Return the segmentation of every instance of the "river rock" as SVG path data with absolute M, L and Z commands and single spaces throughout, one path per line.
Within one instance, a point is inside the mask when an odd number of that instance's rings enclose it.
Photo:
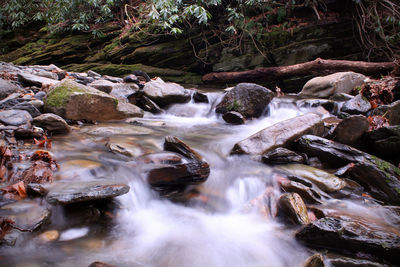
M 95 72 L 91 70 L 90 69 L 87 73 L 88 76 L 96 79 L 100 79 L 101 77 L 101 75 L 100 74 Z
M 309 135 L 305 135 L 298 140 L 298 148 L 309 155 L 318 157 L 325 163 L 337 167 L 343 166 L 352 162 L 351 168 L 349 168 L 349 172 L 350 178 L 362 185 L 375 198 L 384 202 L 397 205 L 400 204 L 400 169 L 396 167 L 392 164 L 369 154 L 356 149 L 349 146 L 325 139 L 320 137 Z
M 114 85 L 110 94 L 118 99 L 122 99 L 126 101 L 131 94 L 133 94 L 139 90 L 138 86 L 135 84 L 130 84 L 120 83 Z
M 277 216 L 284 218 L 284 220 L 289 222 L 293 224 L 306 224 L 310 223 L 308 216 L 307 209 L 300 195 L 296 193 L 285 193 L 280 196 L 278 200 L 277 207 Z
M 342 251 L 348 254 L 355 254 L 359 252 L 367 253 L 381 257 L 393 263 L 400 263 L 400 236 L 392 232 L 387 232 L 381 229 L 375 228 L 370 224 L 365 224 L 349 219 L 340 219 L 329 217 L 324 217 L 326 218 L 319 219 L 304 227 L 296 233 L 296 238 L 311 247 L 318 248 L 327 248 Z
M 123 78 L 123 82 L 128 83 L 137 83 L 139 82 L 138 77 L 133 74 L 129 74 L 131 75 L 128 75 Z
M 341 109 L 341 112 L 344 112 L 350 114 L 366 114 L 372 107 L 369 101 L 366 99 L 360 94 L 359 94 L 352 99 L 345 102 Z
M 45 111 L 56 114 L 66 119 L 77 120 L 92 120 L 99 121 L 123 119 L 129 117 L 143 117 L 143 112 L 140 108 L 128 103 L 124 103 L 109 95 L 96 89 L 79 84 L 69 79 L 65 79 L 52 88 L 46 98 L 44 107 Z
M 304 267 L 326 267 L 324 260 L 324 257 L 320 254 L 318 253 L 311 256 L 307 259 L 305 265 L 304 263 Z
M 290 164 L 288 165 L 283 165 L 278 167 L 279 169 L 284 171 L 292 175 L 301 177 L 310 181 L 322 190 L 328 193 L 336 192 L 344 188 L 346 184 L 343 180 L 338 177 L 334 175 L 319 169 L 310 166 L 299 164 Z
M 161 78 L 157 78 L 146 83 L 143 89 L 144 94 L 158 105 L 161 107 L 171 104 L 176 103 L 184 103 L 189 101 L 191 97 L 189 91 L 185 90 L 181 85 L 174 83 L 169 83 L 164 82 Z
M 366 117 L 362 115 L 354 115 L 348 117 L 344 119 L 338 124 L 333 133 L 334 137 L 333 140 L 345 144 L 351 145 L 356 143 L 362 137 L 364 133 L 366 133 L 369 127 L 369 123 Z
M 194 102 L 197 103 L 209 103 L 209 101 L 207 95 L 198 91 L 197 91 L 193 93 L 192 97 Z
M 123 81 L 123 79 L 118 77 L 115 77 L 107 75 L 103 75 L 102 78 L 102 79 L 107 80 L 114 83 L 122 83 Z
M 225 122 L 236 125 L 245 124 L 246 120 L 242 114 L 238 112 L 234 111 L 231 111 L 227 112 L 222 116 Z
M 305 163 L 305 159 L 300 155 L 288 149 L 281 147 L 280 147 L 265 153 L 262 157 L 262 161 L 267 164 L 280 164 L 297 163 L 301 163 L 299 164 Z
M 41 88 L 45 86 L 52 86 L 58 83 L 60 81 L 53 79 L 51 79 L 43 77 L 28 73 L 24 72 L 20 72 L 17 76 L 19 81 L 26 86 L 36 86 L 40 88 Z
M 378 155 L 382 156 L 389 159 L 394 160 L 393 156 L 397 154 L 397 159 L 400 155 L 400 125 L 395 125 L 397 126 L 382 127 L 369 132 L 365 135 L 368 143 L 368 149 L 370 149 Z
M 262 154 L 270 151 L 278 147 L 290 145 L 295 139 L 307 133 L 322 134 L 324 131 L 323 123 L 319 115 L 310 113 L 300 116 L 280 122 L 268 127 L 241 141 L 235 144 L 230 154 Z
M 223 114 L 230 111 L 234 111 L 238 112 L 243 115 L 246 119 L 251 118 L 255 118 L 259 117 L 264 113 L 274 96 L 273 92 L 266 88 L 256 84 L 250 83 L 241 83 L 236 85 L 233 89 L 226 93 L 220 103 L 216 107 L 215 111 L 218 113 Z
M 13 220 L 18 228 L 30 231 L 34 231 L 47 221 L 50 217 L 51 212 L 47 208 L 42 206 L 35 201 L 25 199 L 20 201 L 5 205 L 1 206 L 0 211 L 1 217 Z
M 109 94 L 112 90 L 114 85 L 116 85 L 112 82 L 107 80 L 99 79 L 101 80 L 96 80 L 89 84 L 87 85 L 96 89 Z
M 33 96 L 38 100 L 43 100 L 46 96 L 46 92 L 42 91 L 40 91 Z
M 13 109 L 24 110 L 28 112 L 34 118 L 42 114 L 41 113 L 32 103 L 27 102 L 23 102 L 21 103 L 16 104 L 18 105 L 13 106 Z
M 352 99 L 353 98 L 355 97 L 353 96 L 348 94 L 342 93 L 337 93 L 339 94 L 335 94 L 330 97 L 329 96 L 329 100 L 335 101 L 338 102 L 345 102 Z
M 354 88 L 363 84 L 367 77 L 361 74 L 352 72 L 339 72 L 333 74 L 321 77 L 317 77 L 310 80 L 305 84 L 300 94 L 302 96 L 321 98 L 327 98 L 337 93 L 343 93 L 350 94 Z
M 62 183 L 50 188 L 49 192 L 47 196 L 47 201 L 51 204 L 58 204 L 63 205 L 80 202 L 91 201 L 111 198 L 122 195 L 127 193 L 130 189 L 128 185 L 110 182 L 102 181 L 81 182 L 73 181 L 75 182 Z
M 390 267 L 390 265 L 380 263 L 371 261 L 370 260 L 353 258 L 341 256 L 342 255 L 333 255 L 329 254 L 328 256 L 327 254 L 327 261 L 329 264 L 329 266 L 336 267 Z
M 50 113 L 46 113 L 39 116 L 33 119 L 32 124 L 45 129 L 55 134 L 62 134 L 67 133 L 71 131 L 70 127 L 64 119 L 59 116 L 55 114 Z
M 36 109 L 40 110 L 42 109 L 44 105 L 43 101 L 35 99 L 28 102 L 28 103 L 32 104 Z
M 27 111 L 23 110 L 7 110 L 5 111 L 0 111 L 0 122 L 5 124 L 8 125 L 17 126 L 28 123 L 32 120 L 32 117 Z
M 281 189 L 285 192 L 296 193 L 300 195 L 304 201 L 308 202 L 309 203 L 320 203 L 321 196 L 314 190 L 311 187 L 312 185 L 309 187 L 305 185 L 298 182 L 292 181 L 288 180 L 290 181 L 284 181 L 280 183 L 280 185 Z
M 128 101 L 133 104 L 136 105 L 145 111 L 151 112 L 151 113 L 155 114 L 162 113 L 163 111 L 156 103 L 144 95 L 143 91 L 138 91 L 128 96 Z
M 59 78 L 57 74 L 57 73 L 52 72 L 44 70 L 37 70 L 39 71 L 34 71 L 33 74 L 38 76 L 54 80 L 58 80 Z
M 154 131 L 148 128 L 143 127 L 135 125 L 126 125 L 122 124 L 120 125 L 116 125 L 102 124 L 102 125 L 85 127 L 82 131 L 88 134 L 98 136 L 102 136 L 107 137 L 105 136 L 124 135 L 149 135 L 153 133 L 154 133 Z
M 11 81 L 5 80 L 0 78 L 0 100 L 5 98 L 9 95 L 13 93 L 16 93 L 19 89 L 19 87 L 10 82 Z
M 195 151 L 175 136 L 166 136 L 164 144 L 164 150 L 173 152 L 175 153 L 166 152 L 153 155 L 142 156 L 139 160 L 147 163 L 147 180 L 152 186 L 161 187 L 169 187 L 184 186 L 202 183 L 208 178 L 210 171 L 209 164 Z
M 111 142 L 107 142 L 105 145 L 110 151 L 116 154 L 120 154 L 129 157 L 137 157 L 143 154 L 142 148 L 141 150 L 140 148 L 133 146 L 131 146 L 119 143 Z
M 400 125 L 400 100 L 397 101 L 392 103 L 388 105 L 382 105 L 373 110 L 372 115 L 378 115 L 382 116 L 384 115 L 388 120 L 390 125 Z
M 334 101 L 325 99 L 304 99 L 296 102 L 297 106 L 300 108 L 311 108 L 322 107 L 327 111 L 331 113 L 336 113 L 338 110 L 338 105 Z

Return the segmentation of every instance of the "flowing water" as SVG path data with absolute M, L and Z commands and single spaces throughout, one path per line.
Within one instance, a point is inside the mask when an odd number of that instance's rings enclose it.
M 38 237 L 27 237 L 12 248 L 4 250 L 0 265 L 9 266 L 87 266 L 95 260 L 126 266 L 301 266 L 310 253 L 293 238 L 295 231 L 248 204 L 269 189 L 274 194 L 279 195 L 273 168 L 244 156 L 229 156 L 229 152 L 235 143 L 272 124 L 309 112 L 306 108 L 300 110 L 290 98 L 273 99 L 268 115 L 240 126 L 229 125 L 213 112 L 213 107 L 223 94 L 219 93 L 209 93 L 210 104 L 189 103 L 171 106 L 165 113 L 156 116 L 149 114 L 134 123 L 108 123 L 78 127 L 69 136 L 55 137 L 51 151 L 61 166 L 56 179 L 71 182 L 104 178 L 129 184 L 131 191 L 100 209 L 94 204 L 82 204 L 69 207 L 53 207 L 51 223 L 43 229 L 60 231 L 60 238 L 54 242 L 44 242 Z M 204 184 L 191 188 L 192 194 L 184 201 L 173 202 L 160 196 L 149 186 L 141 175 L 141 165 L 131 163 L 130 158 L 109 152 L 105 146 L 107 142 L 122 144 L 139 153 L 160 152 L 166 135 L 175 135 L 201 154 L 211 167 L 210 176 Z M 355 210 L 359 207 L 349 207 Z

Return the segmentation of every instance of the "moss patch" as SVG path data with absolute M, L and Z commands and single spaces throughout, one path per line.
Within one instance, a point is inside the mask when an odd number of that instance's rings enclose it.
M 59 107 L 64 107 L 68 98 L 72 93 L 77 92 L 85 92 L 84 90 L 79 87 L 79 86 L 74 84 L 71 82 L 63 82 L 55 87 L 48 95 L 45 101 L 45 105 L 52 107 L 61 108 Z
M 136 70 L 140 70 L 144 71 L 151 77 L 161 77 L 163 80 L 180 83 L 202 84 L 201 76 L 194 73 L 179 70 L 164 68 L 160 68 L 139 64 L 126 65 L 110 64 L 89 63 L 87 64 L 73 64 L 62 67 L 68 71 L 83 72 L 87 72 L 89 69 L 103 75 L 109 75 L 113 76 L 122 77 L 126 75 L 131 73 Z

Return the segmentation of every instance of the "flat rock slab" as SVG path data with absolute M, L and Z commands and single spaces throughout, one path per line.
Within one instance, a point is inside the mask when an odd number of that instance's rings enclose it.
M 32 231 L 36 229 L 49 219 L 51 213 L 50 210 L 42 206 L 35 201 L 27 200 L 23 200 L 5 205 L 0 208 L 0 217 L 10 219 L 14 221 L 16 226 L 22 229 Z
M 43 86 L 52 86 L 60 82 L 57 80 L 47 78 L 32 74 L 23 72 L 18 74 L 18 80 L 22 83 L 28 86 L 36 86 L 41 88 Z
M 270 151 L 278 147 L 289 145 L 293 141 L 297 138 L 305 134 L 312 133 L 316 135 L 320 134 L 324 131 L 323 127 L 323 123 L 319 115 L 312 113 L 307 114 L 290 119 L 274 124 L 235 144 L 230 154 L 262 154 Z
M 1 122 L 7 125 L 18 126 L 26 123 L 32 120 L 32 116 L 27 111 L 23 110 L 8 110 L 4 111 L 0 111 L 0 121 Z
M 310 166 L 299 164 L 289 164 L 287 165 L 283 165 L 278 167 L 278 169 L 282 170 L 289 173 L 289 174 L 301 177 L 313 183 L 322 190 L 328 193 L 336 192 L 344 188 L 346 184 L 342 179 L 334 175 L 319 169 Z
M 47 196 L 47 201 L 51 204 L 57 204 L 64 205 L 73 203 L 91 201 L 111 198 L 122 195 L 128 193 L 130 188 L 128 185 L 116 183 L 100 181 L 84 182 L 74 182 L 70 181 L 72 182 L 60 184 L 50 189 L 50 190 Z
M 83 129 L 83 133 L 84 132 L 91 135 L 100 136 L 104 136 L 125 135 L 149 135 L 153 133 L 154 133 L 154 131 L 148 128 L 143 127 L 134 125 L 104 125 L 100 124 L 95 126 L 90 126 Z

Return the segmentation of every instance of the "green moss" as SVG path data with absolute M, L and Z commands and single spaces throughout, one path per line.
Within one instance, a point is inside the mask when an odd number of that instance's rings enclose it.
M 52 90 L 48 95 L 45 101 L 45 105 L 58 108 L 65 106 L 66 102 L 66 101 L 71 94 L 75 92 L 86 92 L 78 86 L 71 83 L 67 83 L 63 82 L 65 83 L 59 85 Z
M 241 106 L 238 100 L 234 100 L 233 103 L 229 104 L 227 107 L 228 110 L 230 111 L 234 111 L 239 112 L 241 107 Z
M 83 72 L 87 72 L 89 69 L 103 75 L 109 75 L 118 77 L 122 77 L 126 75 L 131 73 L 136 70 L 140 70 L 144 71 L 151 77 L 160 77 L 164 80 L 173 82 L 191 84 L 198 84 L 202 83 L 201 76 L 193 73 L 179 70 L 164 68 L 160 68 L 139 64 L 126 65 L 110 64 L 89 63 L 85 64 L 73 64 L 61 67 L 68 71 Z

